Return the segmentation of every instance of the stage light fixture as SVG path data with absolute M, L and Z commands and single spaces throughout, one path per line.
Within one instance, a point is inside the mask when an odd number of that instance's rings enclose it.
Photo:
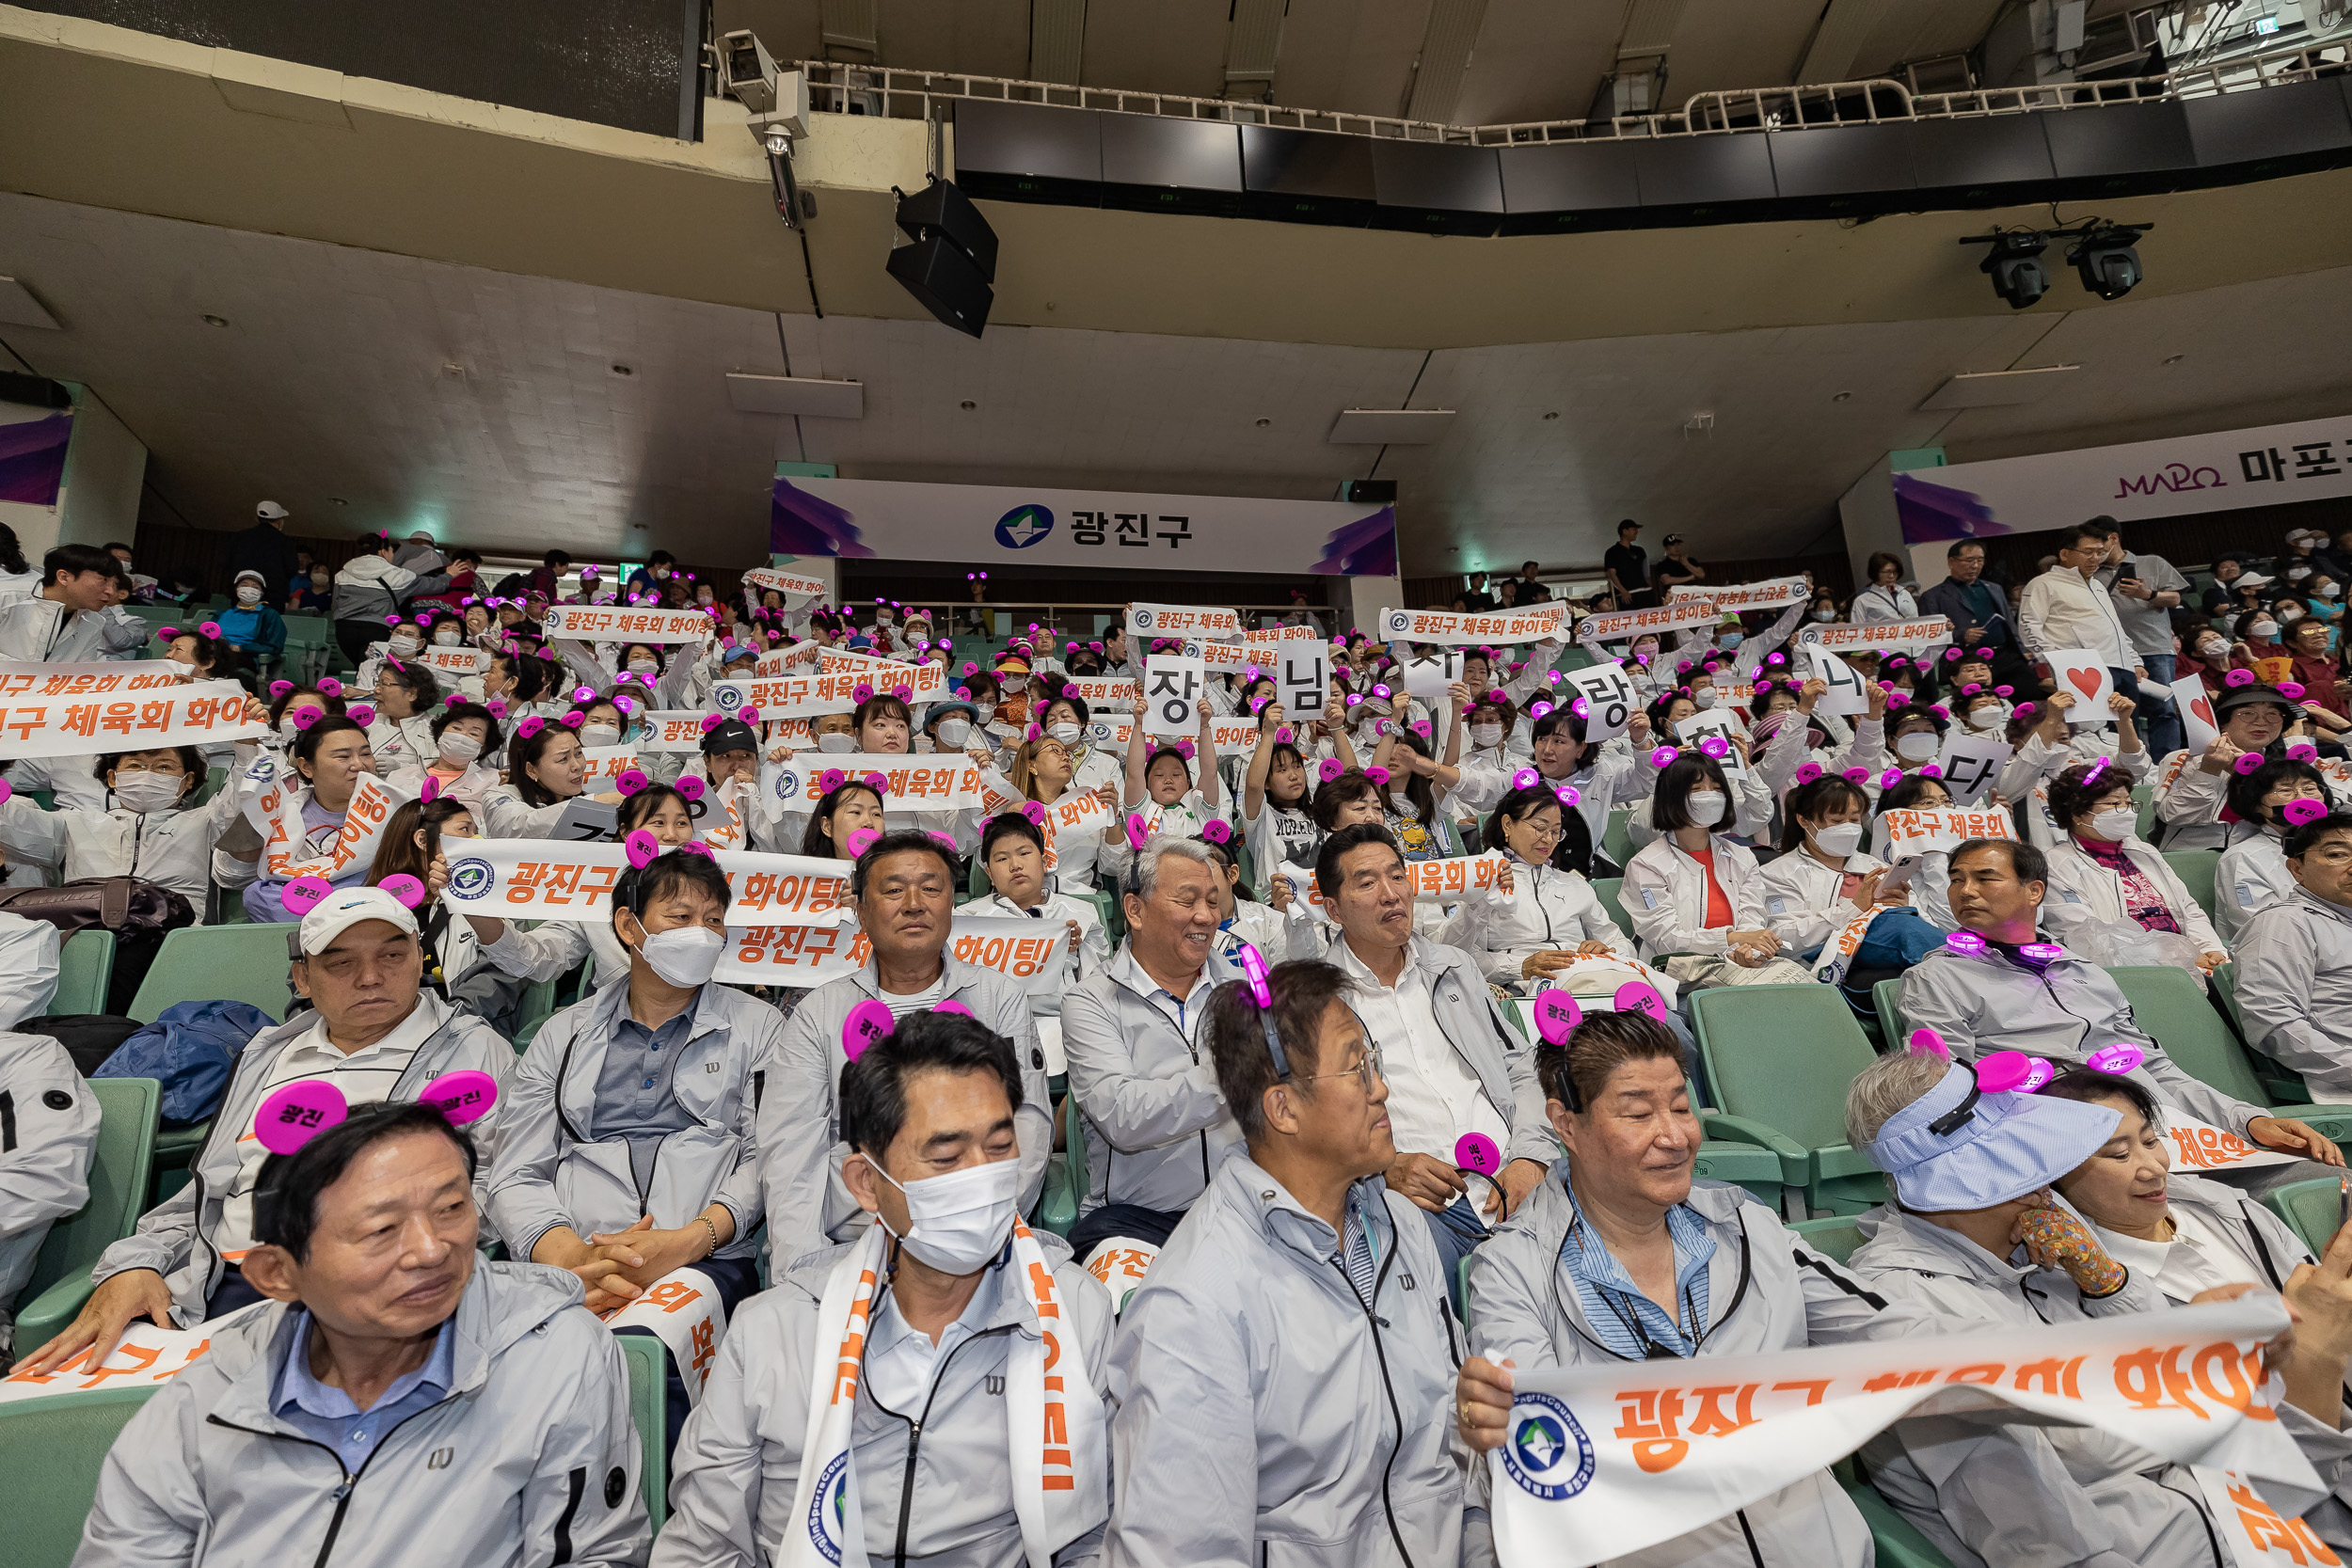
M 2082 232 L 2066 258 L 2076 269 L 2084 289 L 2105 300 L 2118 299 L 2128 293 L 2145 276 L 2134 242 L 2152 225 L 2121 226 L 2099 224 Z
M 2047 244 L 2046 236 L 2036 230 L 1999 232 L 1961 242 L 1964 244 L 1991 243 L 1992 248 L 1980 263 L 1980 269 L 1992 278 L 1996 293 L 2013 309 L 2021 309 L 2035 304 L 2046 292 L 2050 281 L 2042 257 Z

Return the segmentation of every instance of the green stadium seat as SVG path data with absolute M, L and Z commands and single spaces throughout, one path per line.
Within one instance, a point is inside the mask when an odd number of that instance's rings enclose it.
M 2153 780 L 2142 780 L 2134 786 L 2131 798 L 2137 816 L 2136 832 L 2145 841 L 2156 826 L 2156 794 Z
M 532 983 L 526 989 L 513 1042 L 518 1055 L 525 1051 L 539 1030 L 557 1009 L 561 976 Z
M 57 988 L 48 1011 L 58 1016 L 105 1013 L 116 947 L 115 933 L 102 928 L 87 928 L 70 935 L 62 945 Z
M 10 1503 L 7 1530 L 11 1568 L 67 1568 L 78 1548 L 105 1456 L 123 1427 L 156 1390 L 149 1387 L 103 1387 L 0 1404 L 0 1453 L 7 1453 Z
M 1741 1142 L 1722 1140 L 1709 1135 L 1695 1152 L 1692 1177 L 1743 1187 L 1758 1201 L 1784 1215 L 1802 1191 L 1785 1181 L 1785 1162 L 1775 1150 Z M 1724 1131 L 1709 1124 L 1709 1133 Z
M 1590 884 L 1604 911 L 1618 927 L 1629 937 L 1633 934 L 1631 925 L 1627 919 L 1619 898 L 1623 883 L 1623 878 L 1593 879 Z
M 2323 1177 L 2280 1186 L 2265 1195 L 2262 1201 L 2291 1227 L 2315 1256 L 2322 1254 L 2338 1229 L 2343 1202 L 2342 1177 Z
M 162 1085 L 151 1078 L 110 1078 L 87 1082 L 100 1107 L 102 1121 L 87 1177 L 90 1195 L 83 1209 L 53 1225 L 44 1240 L 30 1277 L 19 1294 L 15 1345 L 20 1354 L 48 1340 L 70 1323 L 92 1291 L 87 1273 L 108 1245 L 131 1234 L 147 1205 L 148 1177 L 157 1128 Z
M 1613 808 L 1608 814 L 1607 823 L 1599 848 L 1609 861 L 1622 869 L 1635 851 L 1629 831 L 1631 808 Z
M 628 1374 L 631 1416 L 642 1450 L 641 1491 L 649 1513 L 652 1528 L 657 1533 L 666 1519 L 667 1463 L 667 1389 L 664 1342 L 646 1333 L 615 1334 L 614 1338 L 623 1353 Z
M 228 776 L 228 769 L 224 767 L 213 767 L 209 770 L 205 781 L 190 802 L 191 807 L 202 806 L 216 797 L 224 786 Z
M 1809 1246 L 1841 1263 L 1846 1262 L 1866 1239 L 1852 1217 L 1840 1215 L 1822 1218 L 1791 1222 L 1787 1227 L 1804 1238 Z
M 1947 1558 L 1865 1481 L 1840 1480 L 1843 1486 L 1872 1531 L 1878 1568 L 1953 1568 Z
M 1896 975 L 1875 983 L 1872 989 L 1874 1006 L 1879 1022 L 1883 1049 L 1889 1052 L 1904 1048 L 1907 1043 L 1899 1008 L 1902 975 Z
M 2296 1102 L 2291 1091 L 2302 1087 L 2296 1079 L 2284 1096 L 2257 1069 L 2256 1061 L 2201 991 L 2195 977 L 2185 971 L 2164 966 L 2122 966 L 2107 970 L 2123 992 L 2140 1024 L 2187 1073 L 2234 1098 L 2271 1109 L 2278 1117 L 2302 1120 L 2338 1143 L 2352 1139 L 2352 1105 L 2324 1105 Z
M 1866 1154 L 1846 1145 L 1843 1118 L 1847 1086 L 1877 1056 L 1837 989 L 1815 984 L 1716 987 L 1695 992 L 1690 1003 L 1699 1047 L 1721 1113 L 1708 1113 L 1703 1121 L 1711 1136 L 1767 1147 L 1782 1156 L 1785 1181 L 1803 1188 L 1806 1210 L 1855 1214 L 1885 1201 L 1885 1181 Z
M 132 1004 L 129 1016 L 152 1023 L 164 1009 L 180 1002 L 224 1000 L 247 1002 L 281 1022 L 289 1015 L 292 1000 L 286 937 L 293 927 L 282 924 L 183 927 L 168 933 Z
M 1065 1148 L 1053 1156 L 1035 1214 L 1040 1227 L 1066 1237 L 1075 1222 L 1089 1185 L 1083 1121 L 1073 1096 L 1064 1096 L 1061 1114 Z
M 2235 994 L 2235 965 L 2224 963 L 2210 977 L 2212 992 L 2239 1040 L 2246 1043 L 2246 1053 L 2273 1101 L 2295 1104 L 2309 1099 L 2308 1090 L 2299 1075 L 2281 1066 L 2251 1043 Z
M 2216 873 L 2221 851 L 2213 849 L 2189 849 L 2164 852 L 2164 859 L 2183 882 L 2189 894 L 2209 919 L 2215 907 Z M 2143 823 L 2142 834 L 2147 831 Z

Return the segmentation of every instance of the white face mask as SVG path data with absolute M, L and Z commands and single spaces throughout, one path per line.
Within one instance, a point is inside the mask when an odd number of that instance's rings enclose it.
M 2120 843 L 2134 835 L 2137 828 L 2137 813 L 2129 809 L 2104 811 L 2094 814 L 2090 820 L 2090 829 L 2092 834 L 2107 842 Z
M 631 659 L 627 667 L 630 673 L 642 674 L 658 672 L 659 666 L 658 661 L 650 658 Z
M 389 638 L 388 645 L 390 653 L 402 657 L 412 656 L 422 644 L 413 632 L 395 633 Z
M 1940 740 L 1932 732 L 1913 732 L 1897 738 L 1893 748 L 1896 754 L 1907 760 L 1924 762 L 1935 756 L 1940 749 Z
M 1645 658 L 1654 658 L 1659 651 L 1657 644 L 1643 644 L 1637 643 L 1633 649 L 1633 654 L 1637 660 Z
M 438 646 L 455 646 L 461 641 L 461 631 L 453 626 L 443 626 L 436 629 L 434 633 L 434 643 Z
M 1701 689 L 1693 692 L 1692 699 L 1695 707 L 1701 711 L 1712 710 L 1717 705 L 1718 699 L 1715 690 L 1710 687 Z
M 1048 736 L 1067 746 L 1077 742 L 1082 733 L 1081 726 L 1073 722 L 1065 722 L 1050 726 L 1047 731 Z
M 171 808 L 181 799 L 185 782 L 183 776 L 151 770 L 117 771 L 114 792 L 118 805 L 140 814 Z
M 2323 597 L 2333 598 L 2340 596 L 2343 591 L 2341 586 L 2334 582 L 2330 581 L 2317 586 L 2314 591 Z
M 580 733 L 582 747 L 589 749 L 599 749 L 616 746 L 620 740 L 621 732 L 616 726 L 604 724 L 583 725 Z
M 960 716 L 941 721 L 936 731 L 936 742 L 940 747 L 949 750 L 959 750 L 962 748 L 970 733 L 969 721 Z
M 1836 618 L 1836 613 L 1834 610 L 1818 609 L 1810 612 L 1810 618 L 1817 623 L 1834 623 Z
M 2249 636 L 2256 640 L 2268 641 L 2276 638 L 2280 628 L 2276 621 L 2256 621 L 2249 624 L 2247 628 Z
M 1966 716 L 1966 721 L 1970 727 L 1980 730 L 1989 730 L 1998 728 L 2005 722 L 2007 715 L 2002 706 L 1988 704 L 1970 710 Z
M 1724 794 L 1712 791 L 1692 793 L 1687 798 L 1687 812 L 1692 822 L 1702 827 L 1711 827 L 1722 821 L 1725 814 L 1727 800 Z
M 250 605 L 258 603 L 262 596 L 262 592 L 259 587 L 249 584 L 242 584 L 237 587 L 235 594 L 237 601 L 242 605 Z
M 2227 645 L 2219 641 L 2208 641 L 2198 646 L 2195 651 L 2199 659 L 2210 665 L 2217 664 L 2226 657 Z
M 2300 607 L 2293 604 L 2288 604 L 2281 607 L 2278 613 L 2281 624 L 2291 624 L 2301 618 L 2305 612 Z
M 1737 631 L 1719 633 L 1715 641 L 1718 647 L 1727 650 L 1737 648 L 1743 640 L 1742 634 Z
M 697 926 L 677 927 L 648 935 L 638 950 L 653 972 L 667 983 L 678 987 L 698 987 L 710 979 L 726 943 L 721 933 Z
M 1020 1181 L 1019 1161 L 1008 1158 L 900 1184 L 874 1164 L 870 1166 L 881 1179 L 900 1189 L 906 1200 L 911 1228 L 899 1241 L 916 1259 L 946 1275 L 962 1275 L 977 1273 L 1002 1253 L 1015 1217 Z
M 459 731 L 453 728 L 444 731 L 436 743 L 438 755 L 451 764 L 461 767 L 470 763 L 482 753 L 483 742 L 468 732 Z
M 1503 727 L 1498 724 L 1487 723 L 1470 726 L 1469 733 L 1474 745 L 1483 749 L 1491 749 L 1500 745 L 1503 736 Z
M 1027 683 L 1025 675 L 1007 674 L 1000 679 L 1001 690 L 1008 695 L 1019 693 L 1025 689 Z
M 1812 836 L 1817 847 L 1825 854 L 1841 860 L 1853 854 L 1859 847 L 1864 833 L 1863 826 L 1857 822 L 1832 825 L 1812 831 Z
M 817 736 L 818 749 L 821 752 L 835 753 L 845 753 L 854 752 L 856 743 L 853 736 L 844 732 L 830 732 Z

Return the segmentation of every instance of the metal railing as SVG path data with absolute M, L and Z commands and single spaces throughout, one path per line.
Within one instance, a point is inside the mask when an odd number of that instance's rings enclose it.
M 1327 132 L 1398 140 L 1484 146 L 1733 134 L 2074 110 L 2247 91 L 2352 71 L 2352 35 L 2266 54 L 2244 55 L 2147 77 L 1921 94 L 1892 79 L 1698 92 L 1675 113 L 1473 126 L 1152 92 L 822 61 L 803 61 L 815 110 L 866 114 L 897 119 L 936 119 L 939 106 L 967 100 L 1034 103 L 1158 117 Z

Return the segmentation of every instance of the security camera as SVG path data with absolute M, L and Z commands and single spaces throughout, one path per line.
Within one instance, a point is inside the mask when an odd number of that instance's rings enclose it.
M 722 41 L 727 88 L 753 115 L 766 114 L 776 107 L 776 65 L 772 56 L 749 29 L 727 33 Z

